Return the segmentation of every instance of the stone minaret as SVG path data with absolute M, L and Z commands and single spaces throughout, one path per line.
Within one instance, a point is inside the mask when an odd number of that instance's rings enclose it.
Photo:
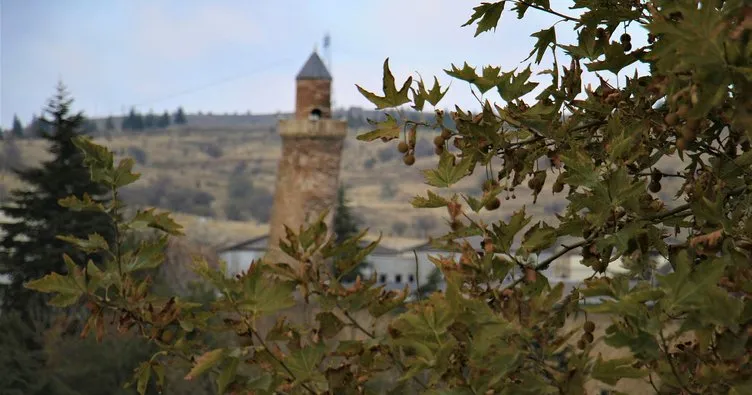
M 339 172 L 344 139 L 347 133 L 346 122 L 331 119 L 332 112 L 330 99 L 332 78 L 318 54 L 314 51 L 296 77 L 296 106 L 294 119 L 281 120 L 277 126 L 282 138 L 282 151 L 278 167 L 274 201 L 271 218 L 268 249 L 266 259 L 276 261 L 288 261 L 279 249 L 279 240 L 284 240 L 286 236 L 284 224 L 297 232 L 300 226 L 314 220 L 326 209 L 330 209 L 328 224 L 331 228 L 338 185 Z

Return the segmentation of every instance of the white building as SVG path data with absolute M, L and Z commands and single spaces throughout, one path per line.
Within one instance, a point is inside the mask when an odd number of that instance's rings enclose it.
M 460 253 L 434 248 L 430 242 L 417 240 L 398 243 L 383 240 L 366 260 L 372 265 L 363 273 L 370 277 L 375 271 L 377 283 L 384 285 L 386 289 L 403 289 L 406 285 L 413 290 L 428 283 L 430 276 L 435 267 L 428 256 L 445 256 L 457 258 Z M 253 261 L 259 260 L 264 256 L 269 238 L 265 235 L 219 250 L 220 258 L 227 263 L 228 275 L 234 275 L 248 269 Z M 550 267 L 542 272 L 552 283 L 565 282 L 565 292 L 578 285 L 594 274 L 593 270 L 580 264 L 582 257 L 578 254 L 566 254 L 557 259 Z M 626 272 L 619 259 L 609 265 L 607 272 L 613 274 Z M 481 235 L 465 238 L 475 250 L 480 250 Z M 557 247 L 541 253 L 535 260 L 542 261 L 558 251 Z M 666 260 L 658 255 L 658 268 L 666 268 Z M 363 247 L 368 244 L 367 240 L 363 242 Z

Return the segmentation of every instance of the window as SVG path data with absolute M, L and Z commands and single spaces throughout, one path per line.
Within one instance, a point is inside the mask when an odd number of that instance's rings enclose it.
M 395 282 L 399 284 L 400 283 L 402 282 L 402 275 L 400 274 L 396 274 L 395 277 Z
M 386 276 L 385 274 L 381 274 L 379 277 L 379 282 L 381 283 L 385 283 L 386 281 Z
M 309 119 L 312 120 L 317 120 L 321 119 L 322 113 L 318 108 L 316 108 L 312 110 L 309 116 Z
M 415 282 L 415 278 L 413 274 L 409 274 L 408 277 L 408 282 L 411 283 Z

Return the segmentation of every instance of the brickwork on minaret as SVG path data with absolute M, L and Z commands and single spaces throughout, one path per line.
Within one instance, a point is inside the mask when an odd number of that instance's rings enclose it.
M 346 121 L 332 120 L 330 107 L 331 77 L 316 53 L 313 53 L 297 77 L 295 119 L 281 120 L 277 126 L 282 139 L 282 152 L 278 167 L 274 201 L 271 216 L 268 248 L 266 259 L 294 264 L 278 249 L 279 241 L 286 238 L 285 225 L 297 232 L 301 226 L 315 220 L 326 209 L 330 210 L 327 222 L 331 230 L 334 207 L 339 180 L 339 173 L 344 139 L 347 133 Z

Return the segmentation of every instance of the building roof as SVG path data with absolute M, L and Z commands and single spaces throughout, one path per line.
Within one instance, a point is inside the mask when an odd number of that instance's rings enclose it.
M 251 239 L 226 247 L 219 250 L 220 253 L 235 251 L 241 251 L 266 250 L 269 242 L 269 234 Z M 372 251 L 372 254 L 379 255 L 397 255 L 400 251 L 396 249 L 387 247 L 380 244 Z M 367 240 L 361 240 L 360 247 L 364 248 L 371 242 Z
M 332 80 L 332 77 L 322 60 L 315 51 L 313 52 L 300 71 L 297 75 L 295 80 Z

